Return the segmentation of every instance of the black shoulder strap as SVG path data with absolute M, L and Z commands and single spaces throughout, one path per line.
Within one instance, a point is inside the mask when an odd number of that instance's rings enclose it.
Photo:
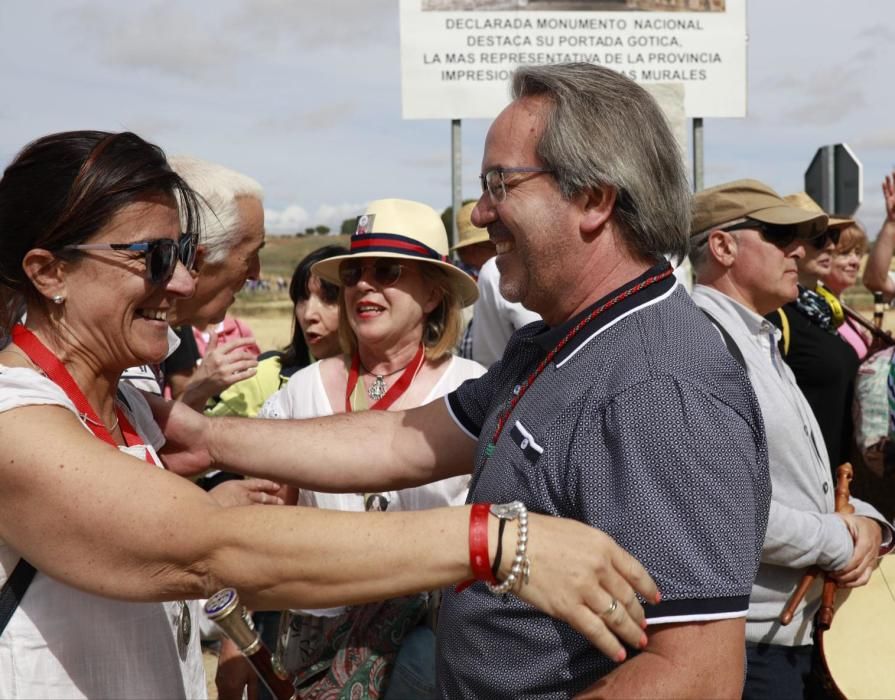
M 0 636 L 2 634 L 29 587 L 36 573 L 36 569 L 24 559 L 20 560 L 0 591 Z
M 702 308 L 701 310 L 705 315 L 718 330 L 722 337 L 730 353 L 737 361 L 743 369 L 748 375 L 748 369 L 743 354 L 733 339 L 723 326 L 710 314 Z

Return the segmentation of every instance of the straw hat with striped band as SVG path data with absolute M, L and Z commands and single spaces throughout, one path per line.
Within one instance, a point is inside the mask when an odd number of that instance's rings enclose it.
M 816 214 L 824 214 L 826 213 L 816 201 L 809 195 L 805 192 L 800 192 L 784 196 L 784 199 L 789 204 Z M 828 213 L 828 221 L 827 228 L 841 230 L 847 228 L 855 223 L 854 219 L 843 217 L 838 217 Z
M 360 258 L 392 258 L 436 265 L 444 271 L 462 306 L 468 306 L 478 298 L 478 288 L 473 278 L 451 263 L 448 257 L 448 239 L 444 225 L 438 213 L 427 205 L 409 200 L 395 199 L 383 199 L 371 202 L 362 215 L 358 217 L 355 231 L 351 238 L 349 254 L 330 258 L 317 262 L 312 268 L 312 273 L 329 282 L 340 286 L 339 267 L 344 260 Z

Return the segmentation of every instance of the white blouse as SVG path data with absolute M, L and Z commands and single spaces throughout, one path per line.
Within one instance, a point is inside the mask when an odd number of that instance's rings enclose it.
M 260 418 L 302 419 L 331 415 L 335 413 L 326 394 L 320 370 L 321 363 L 317 362 L 295 373 L 284 387 L 265 402 L 259 414 Z M 388 511 L 409 511 L 464 504 L 467 496 L 470 476 L 466 475 L 441 480 L 421 486 L 394 491 L 382 491 L 372 497 L 377 500 L 380 496 L 386 500 Z M 452 391 L 465 381 L 483 375 L 487 370 L 475 361 L 452 356 L 449 365 L 422 403 L 428 403 Z M 365 511 L 365 494 L 354 493 L 342 494 L 317 492 L 301 489 L 299 500 L 300 505 L 343 511 Z M 319 616 L 333 616 L 345 611 L 344 607 L 304 611 Z
M 139 603 L 114 600 L 86 593 L 37 572 L 21 603 L 0 637 L 0 698 L 131 698 L 135 699 L 205 698 L 207 694 L 198 634 L 200 607 L 197 601 L 188 601 L 193 625 L 186 653 L 182 659 L 178 651 L 176 628 L 180 603 Z M 36 370 L 0 366 L 0 412 L 30 405 L 60 405 L 78 414 L 73 404 L 58 386 Z M 161 467 L 156 451 L 165 441 L 142 394 L 122 382 L 121 388 L 127 404 L 121 406 L 146 445 L 119 448 L 142 461 L 146 452 Z M 20 559 L 20 553 L 0 539 L 0 586 L 5 582 Z

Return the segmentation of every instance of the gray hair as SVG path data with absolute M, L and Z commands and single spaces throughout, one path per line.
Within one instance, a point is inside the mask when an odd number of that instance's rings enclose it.
M 206 251 L 206 262 L 213 264 L 221 263 L 230 251 L 241 239 L 241 224 L 237 202 L 239 197 L 251 197 L 263 203 L 263 189 L 257 181 L 247 176 L 221 165 L 186 156 L 176 156 L 168 159 L 170 165 L 175 172 L 183 178 L 198 195 L 201 203 L 202 225 L 200 240 Z
M 708 243 L 711 233 L 716 230 L 724 230 L 728 227 L 744 222 L 746 218 L 739 218 L 730 221 L 715 225 L 703 231 L 693 234 L 690 238 L 690 242 L 689 259 L 694 272 L 698 274 L 709 260 L 708 249 Z M 739 240 L 739 231 L 724 231 L 734 238 L 734 240 Z
M 702 268 L 707 259 L 708 242 L 710 233 L 717 227 L 712 228 L 698 233 L 690 237 L 689 259 L 694 272 L 698 273 Z
M 608 185 L 616 190 L 615 219 L 626 234 L 626 239 L 633 252 L 656 260 L 665 255 L 681 260 L 687 255 L 690 221 L 690 191 L 679 148 L 657 103 L 640 85 L 612 70 L 586 63 L 567 63 L 542 66 L 523 66 L 513 72 L 512 97 L 545 96 L 552 104 L 536 154 L 553 170 L 563 196 L 567 198 L 585 190 Z

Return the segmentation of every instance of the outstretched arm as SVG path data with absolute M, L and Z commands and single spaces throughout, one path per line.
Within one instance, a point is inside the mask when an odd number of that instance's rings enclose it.
M 378 600 L 448 585 L 471 576 L 468 551 L 469 507 L 398 513 L 350 513 L 284 506 L 225 508 L 189 481 L 130 456 L 90 436 L 69 410 L 58 406 L 29 406 L 0 413 L 0 537 L 43 573 L 82 590 L 117 599 L 144 601 L 205 597 L 226 584 L 237 588 L 250 608 L 321 607 Z M 605 653 L 616 657 L 623 652 L 620 639 L 635 647 L 641 641 L 643 610 L 633 599 L 635 590 L 648 600 L 657 599 L 656 587 L 641 565 L 603 533 L 577 522 L 532 514 L 529 524 L 530 583 L 522 587 L 519 597 L 543 611 L 568 622 Z M 632 601 L 618 620 L 604 621 L 596 614 L 613 598 Z M 494 557 L 498 526 L 495 518 L 489 518 L 489 555 Z M 516 538 L 515 522 L 510 523 L 504 537 Z M 500 575 L 506 577 L 510 563 L 504 556 Z
M 168 441 L 162 454 L 167 467 L 181 474 L 194 474 L 210 468 L 220 468 L 324 492 L 359 492 L 383 489 L 400 489 L 471 472 L 476 443 L 456 425 L 442 399 L 408 411 L 370 411 L 303 420 L 272 420 L 229 418 L 207 418 L 175 403 L 147 397 Z
M 890 266 L 895 248 L 895 172 L 891 175 L 887 175 L 882 184 L 882 191 L 886 207 L 886 217 L 868 258 L 863 277 L 864 285 L 873 292 L 882 292 L 885 299 L 889 301 L 895 298 L 895 283 L 889 275 Z

